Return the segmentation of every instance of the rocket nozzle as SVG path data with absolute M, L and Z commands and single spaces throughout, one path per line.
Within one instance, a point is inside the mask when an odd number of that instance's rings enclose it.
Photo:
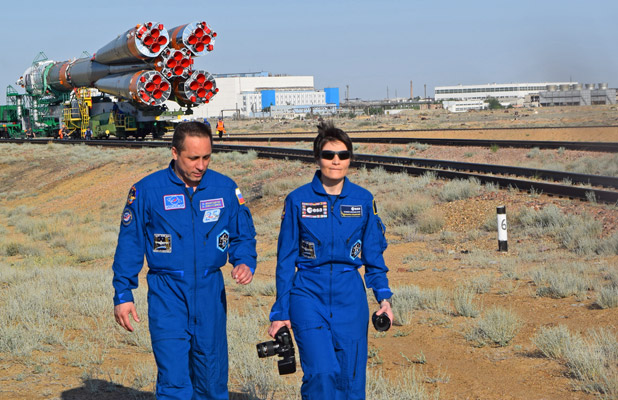
M 193 55 L 200 56 L 204 54 L 204 52 L 213 50 L 214 39 L 216 35 L 206 23 L 205 21 L 201 21 L 176 27 L 171 30 L 171 46 L 177 49 L 186 48 L 190 50 Z
M 214 77 L 206 71 L 194 71 L 189 78 L 183 81 L 181 80 L 174 81 L 173 86 L 174 94 L 179 103 L 196 105 L 209 102 L 209 101 L 216 93 L 216 86 Z

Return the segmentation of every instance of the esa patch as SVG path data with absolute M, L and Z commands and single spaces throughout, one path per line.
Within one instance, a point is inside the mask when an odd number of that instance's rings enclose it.
M 378 213 L 378 211 L 375 199 L 373 201 L 373 209 L 374 215 L 377 215 Z
M 362 206 L 358 205 L 341 205 L 340 207 L 340 211 L 341 217 L 362 217 Z
M 243 205 L 245 202 L 244 198 L 239 188 L 236 188 L 235 191 L 236 196 L 240 205 Z
M 177 194 L 173 195 L 168 195 L 164 196 L 164 209 L 166 210 L 185 209 L 185 198 L 183 194 Z
M 315 247 L 315 243 L 309 241 L 303 240 L 302 239 L 300 250 L 301 256 L 307 258 L 311 259 L 315 259 L 316 258 Z
M 228 246 L 229 242 L 229 234 L 227 230 L 223 230 L 217 237 L 217 248 L 222 252 L 226 250 Z
M 302 213 L 301 218 L 328 218 L 328 207 L 327 202 L 308 203 L 302 202 Z
M 160 234 L 154 233 L 154 246 L 153 251 L 159 253 L 172 253 L 172 239 L 170 234 Z
M 224 202 L 223 198 L 216 198 L 218 199 L 214 199 L 202 200 L 200 202 L 200 211 L 203 211 L 211 209 L 219 209 L 224 208 Z
M 218 221 L 220 215 L 221 209 L 217 208 L 212 208 L 214 209 L 209 209 L 205 210 L 203 219 L 203 223 L 207 223 L 214 222 Z
M 122 219 L 122 225 L 124 226 L 128 226 L 131 224 L 132 220 L 132 213 L 130 209 L 126 208 L 125 208 L 123 212 Z
M 131 205 L 135 200 L 137 195 L 137 190 L 135 186 L 132 186 L 129 192 L 127 199 L 127 205 Z
M 354 260 L 355 259 L 358 257 L 361 252 L 362 243 L 361 240 L 357 240 L 352 247 L 350 253 L 350 258 Z

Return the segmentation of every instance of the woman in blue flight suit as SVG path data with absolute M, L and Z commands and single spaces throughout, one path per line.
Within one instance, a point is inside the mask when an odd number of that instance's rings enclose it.
M 363 188 L 350 182 L 346 177 L 353 153 L 351 140 L 345 132 L 329 123 L 322 123 L 318 128 L 318 135 L 314 142 L 314 156 L 319 167 L 311 183 L 302 186 L 288 195 L 285 201 L 279 238 L 276 278 L 277 298 L 271 310 L 269 334 L 273 337 L 282 326 L 292 327 L 299 350 L 302 368 L 304 373 L 301 391 L 302 399 L 364 399 L 367 356 L 367 333 L 369 313 L 365 287 L 358 269 L 365 265 L 365 284 L 372 289 L 380 307 L 378 315 L 385 313 L 393 320 L 390 301 L 392 295 L 386 275 L 388 270 L 383 259 L 383 252 L 387 246 L 384 229 L 371 193 Z

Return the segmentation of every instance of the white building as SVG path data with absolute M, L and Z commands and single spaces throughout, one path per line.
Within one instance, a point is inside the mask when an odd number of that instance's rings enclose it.
M 216 87 L 220 90 L 209 103 L 193 108 L 193 118 L 205 118 L 234 115 L 248 117 L 269 108 L 274 105 L 289 106 L 305 106 L 308 110 L 312 106 L 325 106 L 329 104 L 335 104 L 339 107 L 338 88 L 329 88 L 322 90 L 314 89 L 314 76 L 269 76 L 266 72 L 256 73 L 226 74 L 215 75 Z M 178 109 L 178 105 L 172 102 L 167 106 L 171 110 Z
M 466 112 L 470 110 L 483 110 L 488 108 L 488 103 L 482 100 L 471 100 L 463 101 L 449 100 L 442 103 L 444 108 L 451 112 Z
M 528 95 L 538 95 L 540 91 L 545 91 L 550 87 L 554 87 L 562 85 L 567 85 L 576 84 L 576 82 L 547 82 L 543 83 L 520 83 L 498 84 L 494 83 L 490 84 L 474 85 L 439 86 L 435 87 L 435 101 L 454 100 L 484 100 L 490 97 L 502 100 L 512 100 L 523 99 Z

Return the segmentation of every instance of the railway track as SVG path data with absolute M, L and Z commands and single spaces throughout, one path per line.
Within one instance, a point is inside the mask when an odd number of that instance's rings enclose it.
M 393 144 L 408 144 L 417 143 L 440 146 L 477 147 L 522 148 L 557 149 L 562 148 L 569 150 L 575 150 L 605 152 L 618 152 L 618 142 L 582 142 L 515 140 L 489 140 L 467 139 L 446 139 L 424 138 L 379 137 L 352 137 L 354 143 Z M 254 137 L 244 136 L 240 134 L 222 140 L 226 141 L 249 142 L 263 143 L 282 142 L 313 142 L 315 135 L 311 136 L 282 136 Z
M 604 176 L 498 165 L 469 163 L 440 160 L 361 154 L 357 154 L 351 165 L 355 167 L 382 168 L 391 172 L 403 172 L 414 175 L 433 173 L 439 178 L 450 179 L 462 179 L 477 178 L 482 184 L 491 183 L 503 188 L 513 187 L 521 190 L 574 199 L 589 200 L 614 204 L 618 203 L 618 177 Z M 267 158 L 297 160 L 314 163 L 312 151 L 299 149 L 221 144 L 215 142 L 214 151 L 239 152 L 255 151 L 259 158 Z M 66 141 L 38 139 L 34 140 L 14 139 L 6 139 L 0 142 L 44 144 L 51 142 L 63 144 L 78 144 L 115 147 L 168 147 L 170 142 L 156 141 L 97 140 L 74 140 Z

